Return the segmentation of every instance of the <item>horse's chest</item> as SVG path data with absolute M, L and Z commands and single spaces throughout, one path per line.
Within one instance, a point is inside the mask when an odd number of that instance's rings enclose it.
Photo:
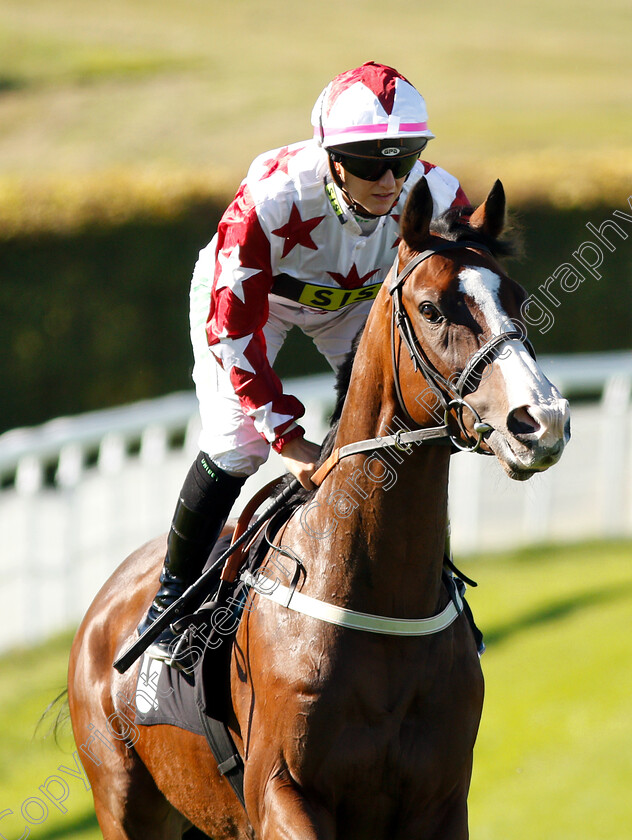
M 395 788 L 423 785 L 427 777 L 436 773 L 436 765 L 451 774 L 451 756 L 461 765 L 463 753 L 473 748 L 482 702 L 482 684 L 476 668 L 461 668 L 454 673 L 428 667 L 419 674 L 404 668 L 395 673 L 386 663 L 373 663 L 370 667 L 360 659 L 321 680 L 317 690 L 296 691 L 292 745 L 301 745 L 293 753 L 299 767 L 323 778 L 332 776 L 360 781 L 363 789 L 373 786 L 383 788 L 386 778 Z
M 301 791 L 313 791 L 340 816 L 342 837 L 411 838 L 410 823 L 431 800 L 444 802 L 463 781 L 474 744 L 482 702 L 482 676 L 468 626 L 426 640 L 385 641 L 363 634 L 333 630 L 315 625 L 295 634 L 288 620 L 276 638 L 277 644 L 266 649 L 265 666 L 250 672 L 251 684 L 242 709 L 252 735 L 251 749 L 260 755 L 266 776 L 274 777 L 284 766 Z M 416 803 L 410 814 L 403 815 L 402 803 Z
M 318 791 L 320 799 L 330 801 L 349 837 L 409 837 L 403 828 L 412 817 L 404 813 L 407 803 L 415 803 L 419 812 L 431 802 L 443 802 L 461 782 L 467 761 L 464 757 L 471 752 L 476 734 L 461 721 L 451 722 L 448 713 L 439 714 L 421 704 L 402 715 L 397 712 L 359 714 L 343 708 L 337 713 L 331 710 L 313 716 L 308 736 L 297 751 L 291 746 L 285 756 L 291 774 L 301 789 Z M 382 833 L 375 833 L 377 825 L 384 827 Z

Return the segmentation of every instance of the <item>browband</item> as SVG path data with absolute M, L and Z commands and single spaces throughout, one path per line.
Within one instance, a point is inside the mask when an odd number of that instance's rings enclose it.
M 396 255 L 394 265 L 391 274 L 391 279 L 388 284 L 388 290 L 391 295 L 400 287 L 403 282 L 418 265 L 430 257 L 443 251 L 452 250 L 459 248 L 469 248 L 483 251 L 491 255 L 492 253 L 489 248 L 479 243 L 467 240 L 455 241 L 439 240 L 432 247 L 423 251 L 418 254 L 398 273 L 399 255 Z

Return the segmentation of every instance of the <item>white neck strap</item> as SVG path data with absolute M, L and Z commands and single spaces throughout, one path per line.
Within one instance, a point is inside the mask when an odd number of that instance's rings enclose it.
M 253 588 L 260 595 L 285 607 L 325 622 L 341 626 L 374 633 L 399 636 L 422 636 L 438 633 L 450 626 L 463 610 L 463 603 L 459 591 L 452 578 L 446 578 L 451 581 L 450 590 L 451 600 L 442 612 L 432 617 L 417 619 L 402 619 L 380 616 L 359 612 L 329 604 L 298 592 L 267 577 L 261 573 L 255 575 L 245 570 L 241 575 L 241 580 Z

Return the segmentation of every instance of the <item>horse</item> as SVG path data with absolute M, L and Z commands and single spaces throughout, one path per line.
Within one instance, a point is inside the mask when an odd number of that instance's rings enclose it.
M 69 662 L 69 705 L 76 744 L 91 740 L 96 761 L 83 758 L 104 840 L 171 840 L 194 837 L 305 840 L 463 840 L 468 837 L 467 800 L 484 690 L 477 644 L 452 575 L 444 572 L 450 454 L 462 448 L 495 457 L 511 478 L 523 481 L 558 462 L 570 434 L 568 404 L 544 375 L 532 353 L 520 313 L 527 294 L 502 268 L 505 196 L 498 180 L 481 206 L 432 222 L 432 199 L 423 178 L 410 193 L 403 211 L 395 263 L 374 303 L 348 369 L 347 393 L 341 396 L 312 492 L 305 494 L 277 535 L 260 573 L 276 584 L 277 597 L 253 586 L 230 653 L 230 732 L 244 763 L 244 809 L 219 771 L 204 737 L 166 724 L 125 730 L 139 666 L 119 675 L 111 664 L 136 635 L 136 627 L 156 591 L 165 549 L 164 536 L 142 547 L 125 560 L 97 594 L 75 637 Z M 282 565 L 305 609 L 289 607 Z M 295 562 L 301 574 L 285 568 Z

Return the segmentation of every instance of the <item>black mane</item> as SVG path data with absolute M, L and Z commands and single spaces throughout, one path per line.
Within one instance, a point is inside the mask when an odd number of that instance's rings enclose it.
M 468 223 L 470 217 L 474 210 L 472 206 L 462 206 L 449 209 L 430 223 L 430 232 L 447 240 L 456 242 L 466 240 L 478 243 L 489 250 L 496 257 L 515 256 L 519 253 L 519 245 L 515 237 L 499 239 L 485 233 L 481 230 L 470 227 Z

